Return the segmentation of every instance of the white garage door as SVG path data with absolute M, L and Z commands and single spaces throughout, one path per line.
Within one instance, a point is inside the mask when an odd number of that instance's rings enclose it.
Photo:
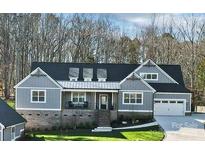
M 185 115 L 184 110 L 184 108 L 185 100 L 167 100 L 165 99 L 161 100 L 157 100 L 157 98 L 154 102 L 154 115 Z

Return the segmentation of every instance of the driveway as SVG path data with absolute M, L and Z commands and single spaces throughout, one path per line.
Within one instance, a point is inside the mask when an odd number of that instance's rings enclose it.
M 165 130 L 166 136 L 164 140 L 167 141 L 193 141 L 191 140 L 200 141 L 205 141 L 205 131 L 204 127 L 205 119 L 205 114 L 192 114 L 192 116 L 155 116 L 156 121 L 160 124 L 163 129 Z

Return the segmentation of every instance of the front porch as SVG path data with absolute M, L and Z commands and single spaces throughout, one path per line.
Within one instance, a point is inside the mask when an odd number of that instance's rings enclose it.
M 62 94 L 62 109 L 78 109 L 83 110 L 81 109 L 88 110 L 117 110 L 118 93 L 116 92 L 110 91 L 112 92 L 106 91 L 102 91 L 104 92 L 98 91 L 99 92 L 83 91 L 63 91 Z

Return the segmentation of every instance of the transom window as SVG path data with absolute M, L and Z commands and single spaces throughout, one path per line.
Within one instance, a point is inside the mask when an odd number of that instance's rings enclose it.
M 164 103 L 177 104 L 175 103 L 179 104 L 183 104 L 184 102 L 184 100 L 155 100 L 154 103 Z
M 140 76 L 145 80 L 158 80 L 158 73 L 140 73 Z
M 78 103 L 84 103 L 86 100 L 86 94 L 83 92 L 73 92 L 72 95 L 72 102 L 77 104 Z
M 31 99 L 33 103 L 45 103 L 46 99 L 46 91 L 44 90 L 32 90 L 31 93 Z
M 143 98 L 142 93 L 131 92 L 129 93 L 124 93 L 124 104 L 143 104 Z

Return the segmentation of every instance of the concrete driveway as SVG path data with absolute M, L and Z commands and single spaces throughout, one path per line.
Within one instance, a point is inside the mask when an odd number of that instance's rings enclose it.
M 160 124 L 163 129 L 165 130 L 166 136 L 164 140 L 167 141 L 194 141 L 192 140 L 199 141 L 205 141 L 205 131 L 204 127 L 205 119 L 205 114 L 192 114 L 192 116 L 155 116 L 156 121 Z

